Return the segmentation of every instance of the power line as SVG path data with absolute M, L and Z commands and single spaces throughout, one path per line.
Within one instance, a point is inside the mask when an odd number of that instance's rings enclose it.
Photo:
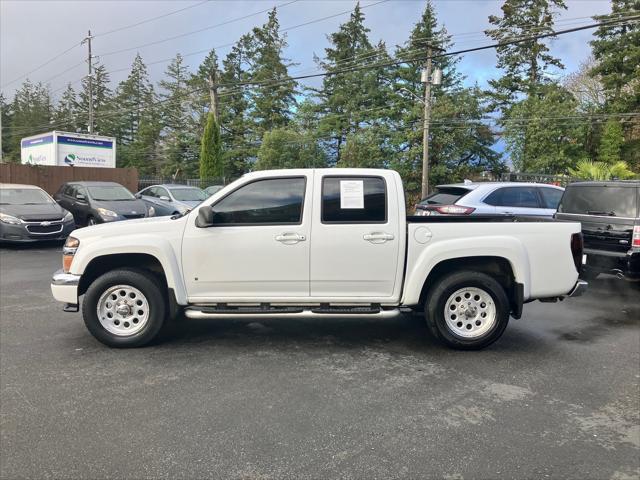
M 210 0 L 204 0 L 194 4 L 179 9 L 144 20 L 135 23 L 120 27 L 104 32 L 95 34 L 94 38 L 105 36 L 114 33 L 139 26 L 148 23 L 182 12 L 199 6 L 209 2 Z
M 101 57 L 105 57 L 139 49 L 151 46 L 185 37 L 224 26 L 239 21 L 250 18 L 257 15 L 268 12 L 275 8 L 282 8 L 297 2 L 301 0 L 291 0 L 291 1 L 239 17 L 234 18 L 223 22 L 195 30 L 176 35 L 144 44 L 113 51 L 101 54 Z
M 65 55 L 80 45 L 80 42 L 79 42 L 68 48 L 62 52 L 56 55 L 40 65 L 24 74 L 19 76 L 1 86 L 4 88 L 28 76 L 46 66 Z

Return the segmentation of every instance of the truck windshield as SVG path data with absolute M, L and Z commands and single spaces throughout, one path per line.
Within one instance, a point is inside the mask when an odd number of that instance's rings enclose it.
M 618 186 L 594 185 L 589 186 L 569 185 L 566 190 L 557 212 L 590 215 L 609 216 L 638 218 L 637 195 L 638 188 Z
M 171 192 L 175 199 L 179 201 L 201 201 L 206 200 L 207 196 L 204 191 L 197 188 L 172 188 Z
M 135 198 L 125 187 L 118 185 L 114 186 L 96 186 L 88 187 L 89 194 L 94 200 L 101 201 L 113 201 L 134 200 Z
M 44 191 L 37 189 L 4 189 L 0 189 L 0 204 L 10 205 L 49 204 L 55 202 Z

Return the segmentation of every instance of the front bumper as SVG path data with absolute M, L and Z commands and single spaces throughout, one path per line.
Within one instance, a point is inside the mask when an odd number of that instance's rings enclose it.
M 62 270 L 58 270 L 53 275 L 51 283 L 51 288 L 52 294 L 55 300 L 69 304 L 76 305 L 78 302 L 78 288 L 81 276 L 68 273 L 66 273 Z
M 17 225 L 11 224 L 0 223 L 0 242 L 15 243 L 28 243 L 42 241 L 60 241 L 65 240 L 68 236 L 75 228 L 75 224 L 72 219 L 71 221 L 63 223 L 52 222 L 50 226 L 55 228 L 54 232 L 50 233 L 35 233 L 29 230 L 29 228 L 34 229 L 35 223 L 22 223 Z
M 580 296 L 586 291 L 588 287 L 588 283 L 586 281 L 582 280 L 578 280 L 573 289 L 569 292 L 567 296 L 570 297 L 576 297 Z

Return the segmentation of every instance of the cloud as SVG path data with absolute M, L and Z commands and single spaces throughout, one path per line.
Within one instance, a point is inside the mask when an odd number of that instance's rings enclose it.
M 94 54 L 98 56 L 221 23 L 265 9 L 274 4 L 285 4 L 287 0 L 235 1 L 216 0 L 200 5 L 195 2 L 145 0 L 141 1 L 51 1 L 2 0 L 0 6 L 0 84 L 4 85 L 48 60 L 65 49 L 76 45 L 68 54 L 28 76 L 33 81 L 45 81 L 65 70 L 70 70 L 48 82 L 54 91 L 63 88 L 67 82 L 78 82 L 86 72 L 86 48 L 79 45 L 89 29 L 97 36 L 93 43 Z M 234 42 L 243 34 L 266 20 L 266 12 L 221 27 L 139 49 L 154 81 L 160 80 L 168 62 L 151 63 L 172 57 L 178 52 L 187 54 Z M 499 13 L 501 2 L 480 0 L 441 0 L 434 2 L 441 22 L 455 35 L 456 47 L 464 48 L 491 42 L 480 33 L 488 27 L 487 16 L 492 13 Z M 411 0 L 393 0 L 363 9 L 372 41 L 384 40 L 390 50 L 405 41 L 424 8 L 424 2 Z M 292 71 L 315 70 L 314 55 L 322 56 L 328 44 L 326 36 L 349 18 L 347 14 L 291 30 L 288 34 L 287 56 L 297 64 Z M 355 0 L 300 0 L 279 9 L 280 25 L 285 28 L 353 9 Z M 580 62 L 589 55 L 591 31 L 564 36 L 552 42 L 552 52 L 561 58 L 569 70 L 575 69 Z M 494 51 L 466 54 L 459 65 L 469 82 L 485 84 L 488 79 L 497 76 Z M 569 23 L 568 19 L 606 13 L 610 10 L 609 1 L 568 1 L 569 8 L 558 17 L 563 25 Z M 104 56 L 99 59 L 112 74 L 113 83 L 124 79 L 137 50 Z M 140 26 L 104 36 L 100 33 L 190 6 L 197 5 L 181 12 Z M 186 57 L 187 63 L 193 71 L 207 53 L 197 53 Z M 5 95 L 11 96 L 21 81 L 2 87 Z M 230 47 L 219 48 L 219 56 L 224 58 Z M 363 7 L 373 2 L 362 0 Z

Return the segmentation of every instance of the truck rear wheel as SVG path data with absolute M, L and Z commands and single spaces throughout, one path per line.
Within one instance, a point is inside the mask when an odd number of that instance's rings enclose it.
M 106 345 L 119 348 L 140 347 L 150 342 L 157 336 L 166 320 L 167 313 L 166 302 L 161 290 L 152 274 L 138 269 L 118 269 L 106 273 L 96 279 L 87 290 L 83 302 L 83 316 L 85 324 L 94 337 Z
M 468 271 L 457 271 L 449 274 L 437 280 L 437 284 L 429 290 L 425 304 L 426 321 L 429 329 L 434 336 L 449 347 L 468 350 L 484 348 L 498 339 L 503 333 L 508 323 L 510 309 L 508 299 L 503 287 L 492 277 L 482 272 Z

